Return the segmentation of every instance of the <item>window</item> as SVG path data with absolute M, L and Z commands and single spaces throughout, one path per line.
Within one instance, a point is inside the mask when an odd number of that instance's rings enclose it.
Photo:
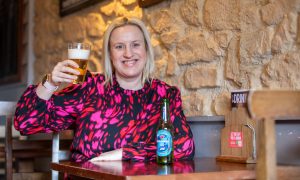
M 23 19 L 23 11 L 24 7 L 23 0 L 0 0 L 0 60 L 0 85 L 11 83 L 19 82 L 21 79 L 21 67 L 23 48 L 22 42 L 23 38 L 24 29 L 23 24 L 24 26 Z

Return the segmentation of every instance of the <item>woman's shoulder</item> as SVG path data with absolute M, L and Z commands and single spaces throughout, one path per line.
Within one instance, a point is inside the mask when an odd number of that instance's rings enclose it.
M 105 81 L 105 77 L 102 73 L 98 72 L 93 72 L 87 71 L 86 75 L 86 79 L 85 83 L 88 85 L 103 83 Z
M 167 91 L 179 91 L 179 89 L 175 86 L 169 84 L 164 81 L 163 81 L 159 79 L 152 79 L 152 85 L 151 85 L 153 89 L 163 89 Z
M 93 80 L 97 82 L 101 82 L 101 83 L 105 81 L 105 77 L 104 74 L 103 74 L 99 72 L 90 72 L 91 76 L 91 78 L 95 79 Z
M 160 97 L 164 97 L 170 99 L 170 101 L 176 100 L 174 101 L 179 101 L 181 97 L 181 93 L 179 88 L 175 86 L 173 86 L 161 80 L 157 79 L 153 79 L 152 82 L 152 90 L 156 92 Z

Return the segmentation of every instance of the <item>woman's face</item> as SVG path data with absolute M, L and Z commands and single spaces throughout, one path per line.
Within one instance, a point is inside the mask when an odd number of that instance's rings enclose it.
M 110 41 L 110 55 L 112 63 L 114 67 L 116 76 L 118 79 L 135 80 L 142 77 L 142 73 L 146 63 L 146 51 L 144 37 L 142 32 L 137 26 L 133 25 L 124 25 L 126 26 L 119 27 L 113 30 L 111 34 Z

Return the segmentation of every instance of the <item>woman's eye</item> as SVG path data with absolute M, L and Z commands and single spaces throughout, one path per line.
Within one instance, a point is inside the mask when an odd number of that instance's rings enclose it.
M 133 47 L 139 47 L 140 45 L 140 43 L 135 43 L 134 42 Z
M 123 49 L 124 46 L 122 45 L 117 45 L 116 44 L 115 49 Z

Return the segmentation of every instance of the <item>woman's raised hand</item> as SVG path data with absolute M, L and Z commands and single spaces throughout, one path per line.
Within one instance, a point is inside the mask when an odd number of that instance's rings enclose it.
M 77 77 L 76 75 L 78 75 L 81 73 L 74 68 L 78 68 L 78 64 L 75 62 L 71 60 L 64 60 L 64 61 L 57 63 L 57 64 L 54 68 L 51 73 L 51 83 L 56 86 L 58 86 L 62 83 L 65 82 L 70 83 L 74 80 L 78 78 Z

